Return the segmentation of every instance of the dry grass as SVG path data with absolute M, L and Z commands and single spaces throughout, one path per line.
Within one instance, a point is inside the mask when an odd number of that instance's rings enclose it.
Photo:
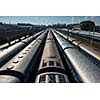
M 79 36 L 73 35 L 70 36 L 78 40 L 79 40 L 85 44 L 89 46 L 91 46 L 95 48 L 100 49 L 100 42 L 98 41 L 93 41 L 92 46 L 91 44 L 91 40 L 87 38 Z M 62 30 L 57 30 L 65 34 L 65 35 L 69 35 L 68 34 L 67 32 Z

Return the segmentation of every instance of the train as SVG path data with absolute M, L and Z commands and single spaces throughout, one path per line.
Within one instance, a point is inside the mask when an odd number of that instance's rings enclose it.
M 60 31 L 55 30 L 55 31 L 69 41 L 74 45 L 78 47 L 79 49 L 83 50 L 84 53 L 96 64 L 97 64 L 98 67 L 100 67 L 100 50 L 95 49 L 97 48 L 90 47 L 85 44 L 81 42 L 79 41 L 81 40 L 76 40 L 76 39 L 70 36 L 66 36 L 66 35 L 59 32 Z
M 45 45 L 42 56 L 38 71 L 37 72 L 36 76 L 35 83 L 69 83 L 69 80 L 66 72 L 62 61 L 57 48 L 54 40 L 53 35 L 51 31 L 51 30 L 50 28 L 46 39 Z
M 34 69 L 37 68 L 36 64 L 38 60 L 39 55 L 41 54 L 41 50 L 43 47 L 43 45 L 45 42 L 47 31 L 46 29 L 42 34 L 33 41 L 26 47 L 15 56 L 13 58 L 0 68 L 0 83 L 22 83 L 29 82 L 29 78 L 31 77 L 31 73 L 34 72 Z
M 25 39 L 29 37 L 33 36 L 33 35 L 26 35 L 20 38 L 16 38 L 15 40 L 7 42 L 7 43 L 0 45 L 0 51 L 1 51 L 10 47 L 11 46 L 16 44 L 16 43 L 20 42 Z M 40 36 L 38 35 L 44 31 L 44 30 L 41 31 L 37 33 L 34 33 L 34 34 L 34 38 L 38 36 Z
M 87 55 L 85 55 L 81 52 L 67 40 L 59 34 L 54 30 L 52 28 L 53 35 L 54 33 L 55 38 L 59 44 L 59 45 L 62 50 L 63 52 L 64 50 L 64 55 L 67 55 L 65 56 L 66 62 L 67 62 L 70 69 L 73 75 L 74 76 L 75 76 L 77 82 L 88 83 L 99 83 L 100 81 L 100 68 L 90 60 L 85 56 Z
M 92 32 L 86 31 L 82 31 L 78 32 L 80 31 L 67 30 L 67 32 L 69 32 L 71 34 L 83 37 L 90 39 L 92 39 L 96 41 L 100 41 L 100 35 L 97 36 L 97 35 Z M 94 35 L 93 36 L 93 34 L 94 34 Z
M 14 45 L 10 46 L 9 48 L 5 49 L 0 52 L 0 68 L 10 59 L 13 57 L 23 49 L 30 43 L 34 40 L 41 34 L 45 31 L 44 30 L 32 36 L 30 36 L 30 37 L 19 42 Z

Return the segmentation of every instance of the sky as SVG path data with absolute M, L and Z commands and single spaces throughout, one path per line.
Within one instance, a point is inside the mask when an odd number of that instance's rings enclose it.
M 0 16 L 0 22 L 6 23 L 10 23 L 14 24 L 19 23 L 26 23 L 37 24 L 42 25 L 40 24 L 47 25 L 52 24 L 63 23 L 67 24 L 72 23 L 77 23 L 78 21 L 78 23 L 82 21 L 87 20 L 95 21 L 96 25 L 100 25 L 100 16 Z

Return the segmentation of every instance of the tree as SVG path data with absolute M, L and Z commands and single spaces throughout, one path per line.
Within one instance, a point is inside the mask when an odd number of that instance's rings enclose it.
M 67 25 L 67 29 L 68 29 L 72 30 L 73 28 L 73 24 L 69 24 Z
M 92 21 L 82 21 L 80 24 L 81 30 L 88 31 L 93 31 L 93 30 L 95 27 L 95 23 Z
M 100 32 L 100 26 L 95 26 L 95 30 L 96 32 Z

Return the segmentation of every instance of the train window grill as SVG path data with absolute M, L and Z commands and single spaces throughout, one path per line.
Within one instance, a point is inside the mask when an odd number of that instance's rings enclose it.
M 64 75 L 59 75 L 59 83 L 65 83 L 66 82 L 65 79 Z
M 59 83 L 59 76 L 57 75 L 55 75 L 56 81 L 56 83 Z
M 39 81 L 39 83 L 45 83 L 46 79 L 46 75 L 41 75 Z
M 58 62 L 56 62 L 56 66 L 60 66 L 60 63 Z
M 42 61 L 44 62 L 43 63 L 42 67 L 43 67 L 47 66 L 47 62 Z
M 49 66 L 54 66 L 54 61 L 49 61 Z
M 54 74 L 49 74 L 48 77 L 48 83 L 56 83 L 56 79 Z

